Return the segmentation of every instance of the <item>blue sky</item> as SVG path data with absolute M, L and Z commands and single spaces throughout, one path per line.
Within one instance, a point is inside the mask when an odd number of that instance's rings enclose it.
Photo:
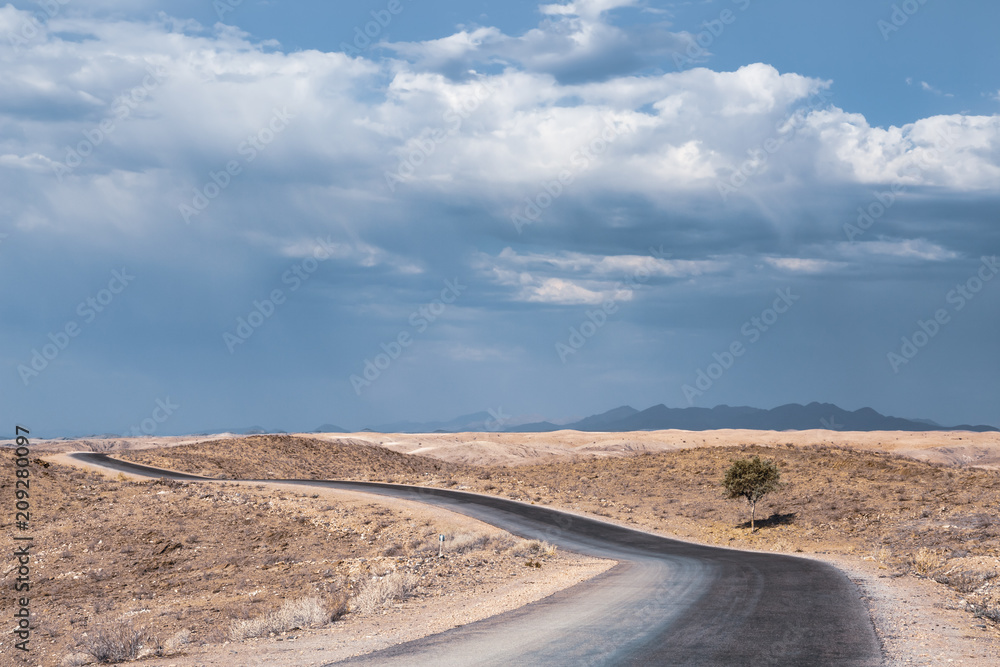
M 430 420 L 487 410 L 518 418 L 570 419 L 622 405 L 774 405 L 814 400 L 954 423 L 1000 423 L 997 393 L 1000 280 L 995 280 L 1000 149 L 997 5 L 970 1 L 801 3 L 748 0 L 685 3 L 582 0 L 571 3 L 379 1 L 352 4 L 101 0 L 86 2 L 0 5 L 0 380 L 5 418 L 45 435 L 141 431 L 168 434 L 253 425 L 308 430 L 327 422 L 353 428 L 400 420 Z

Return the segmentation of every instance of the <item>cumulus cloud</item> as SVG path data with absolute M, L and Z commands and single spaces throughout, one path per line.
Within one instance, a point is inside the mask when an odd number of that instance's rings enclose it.
M 667 24 L 641 24 L 622 27 L 613 24 L 608 14 L 614 10 L 639 4 L 628 0 L 583 0 L 564 4 L 540 5 L 540 12 L 548 18 L 536 28 L 517 36 L 506 35 L 492 27 L 471 28 L 444 38 L 416 43 L 392 43 L 385 47 L 422 70 L 442 73 L 453 79 L 465 78 L 472 71 L 486 67 L 515 67 L 524 71 L 552 76 L 562 84 L 604 80 L 633 73 L 656 64 L 667 56 L 682 51 L 692 44 L 691 35 L 685 32 L 672 32 Z
M 807 189 L 816 185 L 901 182 L 913 186 L 986 191 L 1000 185 L 1000 120 L 996 117 L 938 116 L 900 127 L 872 128 L 861 115 L 810 101 L 830 83 L 754 63 L 728 73 L 701 68 L 664 74 L 611 74 L 586 80 L 570 80 L 539 64 L 548 52 L 575 59 L 579 50 L 602 54 L 603 33 L 625 34 L 607 21 L 610 11 L 632 3 L 608 1 L 546 5 L 542 11 L 554 22 L 517 38 L 486 27 L 433 41 L 393 47 L 400 53 L 423 54 L 413 62 L 385 62 L 314 51 L 282 53 L 221 25 L 213 29 L 173 22 L 100 21 L 58 16 L 17 54 L 0 48 L 5 75 L 0 78 L 0 117 L 32 131 L 0 135 L 0 167 L 34 175 L 25 182 L 49 210 L 53 225 L 62 224 L 58 191 L 95 206 L 117 197 L 121 210 L 131 212 L 152 194 L 162 212 L 193 199 L 217 171 L 235 159 L 242 170 L 234 188 L 267 187 L 270 202 L 287 210 L 301 209 L 303 188 L 313 188 L 313 198 L 342 202 L 329 216 L 342 225 L 384 202 L 449 192 L 491 207 L 497 196 L 509 197 L 509 211 L 562 175 L 573 183 L 562 198 L 633 195 L 666 207 L 701 197 L 709 203 L 755 151 L 775 139 L 779 147 L 738 192 L 749 196 L 764 187 Z M 530 43 L 534 57 L 510 58 L 505 71 L 458 80 L 419 63 L 429 58 L 496 58 L 501 44 L 512 53 Z M 285 133 L 244 165 L 246 140 L 264 131 L 275 108 L 294 116 Z M 223 193 L 199 223 L 226 226 L 240 204 Z M 80 151 L 88 152 L 57 183 L 40 183 L 45 165 L 71 164 Z M 4 24 L 16 25 L 30 14 L 6 7 Z M 66 33 L 90 35 L 84 40 L 66 40 Z M 95 187 L 103 197 L 84 194 Z

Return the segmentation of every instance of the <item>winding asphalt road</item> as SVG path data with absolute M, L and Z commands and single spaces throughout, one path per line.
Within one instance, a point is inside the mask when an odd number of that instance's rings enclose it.
M 431 504 L 471 516 L 526 538 L 544 539 L 564 550 L 617 560 L 620 564 L 601 575 L 522 608 L 404 644 L 334 664 L 420 667 L 462 666 L 697 665 L 729 667 L 771 665 L 866 667 L 884 664 L 874 630 L 855 585 L 836 569 L 823 563 L 788 556 L 738 551 L 690 544 L 556 510 L 495 497 L 441 489 L 363 482 L 300 480 L 248 480 L 289 483 L 364 492 Z M 135 474 L 183 480 L 208 480 L 201 477 L 124 462 L 100 454 L 78 453 L 71 456 L 86 463 Z

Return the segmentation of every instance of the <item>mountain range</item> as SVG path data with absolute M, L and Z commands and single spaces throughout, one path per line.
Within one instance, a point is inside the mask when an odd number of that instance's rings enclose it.
M 545 421 L 518 423 L 500 411 L 479 412 L 460 416 L 448 421 L 401 421 L 377 425 L 361 430 L 380 433 L 548 432 L 566 429 L 588 432 L 617 432 L 663 430 L 671 429 L 697 431 L 729 429 L 771 430 L 776 431 L 821 429 L 847 431 L 955 431 L 994 432 L 1000 429 L 990 425 L 971 425 L 943 426 L 931 420 L 885 416 L 870 408 L 848 411 L 832 404 L 814 402 L 807 405 L 789 404 L 770 409 L 722 405 L 711 408 L 669 408 L 661 404 L 640 411 L 630 406 L 622 406 L 602 413 L 566 423 Z M 256 426 L 207 430 L 195 435 L 230 433 L 242 435 L 294 432 L 298 430 L 271 430 Z M 313 433 L 347 433 L 351 431 L 327 422 L 314 429 Z M 117 438 L 121 435 L 108 433 L 103 435 L 60 436 L 64 438 Z
M 852 431 L 940 431 L 963 430 L 984 432 L 1000 430 L 990 425 L 973 425 L 943 426 L 929 420 L 885 416 L 870 408 L 847 411 L 835 405 L 814 402 L 807 405 L 789 404 L 770 409 L 721 405 L 711 408 L 669 408 L 662 404 L 640 411 L 626 405 L 567 424 L 557 424 L 546 421 L 507 426 L 499 423 L 491 413 L 483 412 L 461 416 L 447 422 L 399 422 L 381 425 L 367 430 L 386 433 L 470 432 L 480 431 L 531 432 L 547 432 L 565 429 L 569 430 L 615 432 L 677 429 L 695 431 L 722 429 L 782 430 L 799 430 L 820 429 Z

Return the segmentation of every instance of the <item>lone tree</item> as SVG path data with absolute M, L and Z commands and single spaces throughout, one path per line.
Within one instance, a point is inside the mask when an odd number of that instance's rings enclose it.
M 751 533 L 755 532 L 755 506 L 761 498 L 779 487 L 780 473 L 775 462 L 768 460 L 761 460 L 759 456 L 755 456 L 751 459 L 736 460 L 726 472 L 723 484 L 730 499 L 745 498 L 751 509 Z

